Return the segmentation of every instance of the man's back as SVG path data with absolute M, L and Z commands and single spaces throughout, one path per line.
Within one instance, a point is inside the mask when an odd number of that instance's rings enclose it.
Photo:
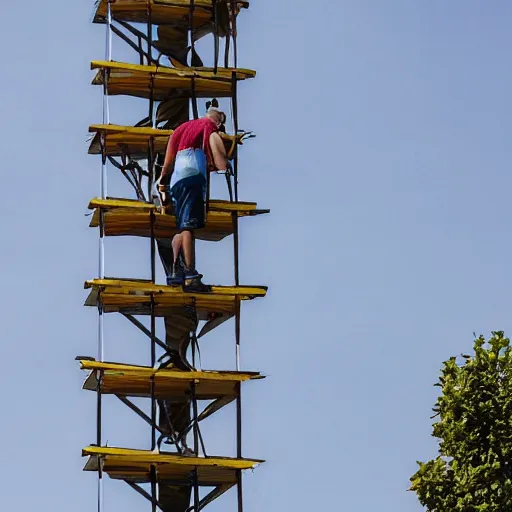
M 211 154 L 209 146 L 209 141 L 210 135 L 218 130 L 218 129 L 214 122 L 207 117 L 189 121 L 188 121 L 179 126 L 172 135 L 171 144 L 171 151 L 174 156 L 180 151 L 188 149 L 199 149 L 203 150 L 208 158 L 210 158 Z

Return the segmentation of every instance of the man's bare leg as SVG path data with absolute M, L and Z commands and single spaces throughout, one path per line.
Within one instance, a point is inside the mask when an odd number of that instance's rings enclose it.
M 185 265 L 189 269 L 195 269 L 194 239 L 193 232 L 186 230 L 181 233 L 181 246 L 183 250 Z
M 171 244 L 173 256 L 173 263 L 171 273 L 167 278 L 167 284 L 178 284 L 182 283 L 183 279 L 183 273 L 184 269 L 181 268 L 181 264 L 179 260 L 180 255 L 183 248 L 183 240 L 182 233 L 177 233 L 173 238 Z
M 185 280 L 184 285 L 189 289 L 194 289 L 194 291 L 205 292 L 210 290 L 209 286 L 203 284 L 201 281 L 202 274 L 199 274 L 195 267 L 196 262 L 195 259 L 195 239 L 193 231 L 187 230 L 182 231 L 181 246 L 183 251 L 185 263 Z
M 174 259 L 174 265 L 178 261 L 179 255 L 182 248 L 183 241 L 182 240 L 182 233 L 178 233 L 173 237 L 172 242 L 172 247 Z
M 172 272 L 167 281 L 168 284 L 179 284 L 183 281 L 183 277 L 186 280 L 194 280 L 199 279 L 202 277 L 195 269 L 195 238 L 193 232 L 189 230 L 185 230 L 174 236 L 171 244 L 174 258 Z M 183 260 L 180 264 L 179 259 L 181 252 L 183 255 Z M 181 268 L 183 264 L 185 268 Z

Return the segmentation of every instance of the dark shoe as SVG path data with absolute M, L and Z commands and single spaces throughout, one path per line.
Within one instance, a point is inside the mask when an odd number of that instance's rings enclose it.
M 200 278 L 204 277 L 195 270 L 186 269 L 185 273 L 184 278 L 183 290 L 187 292 L 206 293 L 211 291 L 211 286 L 203 284 Z

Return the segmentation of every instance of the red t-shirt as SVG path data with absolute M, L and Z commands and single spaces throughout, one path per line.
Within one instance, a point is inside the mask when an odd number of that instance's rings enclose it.
M 216 124 L 210 119 L 206 117 L 195 120 L 188 121 L 179 126 L 173 133 L 170 146 L 171 155 L 173 159 L 179 151 L 187 149 L 202 149 L 206 155 L 207 161 L 209 166 L 213 165 L 213 159 L 209 142 L 211 134 L 218 131 Z

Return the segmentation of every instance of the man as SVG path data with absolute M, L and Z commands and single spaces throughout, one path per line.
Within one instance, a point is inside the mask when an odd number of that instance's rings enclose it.
M 167 284 L 172 285 L 202 286 L 201 279 L 202 275 L 197 272 L 195 264 L 194 231 L 205 227 L 205 206 L 207 182 L 207 172 L 226 169 L 228 161 L 224 144 L 218 132 L 226 121 L 226 115 L 217 108 L 211 107 L 203 118 L 186 122 L 177 128 L 169 140 L 158 188 L 163 206 L 173 201 L 178 231 L 172 241 L 174 260 L 171 274 L 167 279 Z

